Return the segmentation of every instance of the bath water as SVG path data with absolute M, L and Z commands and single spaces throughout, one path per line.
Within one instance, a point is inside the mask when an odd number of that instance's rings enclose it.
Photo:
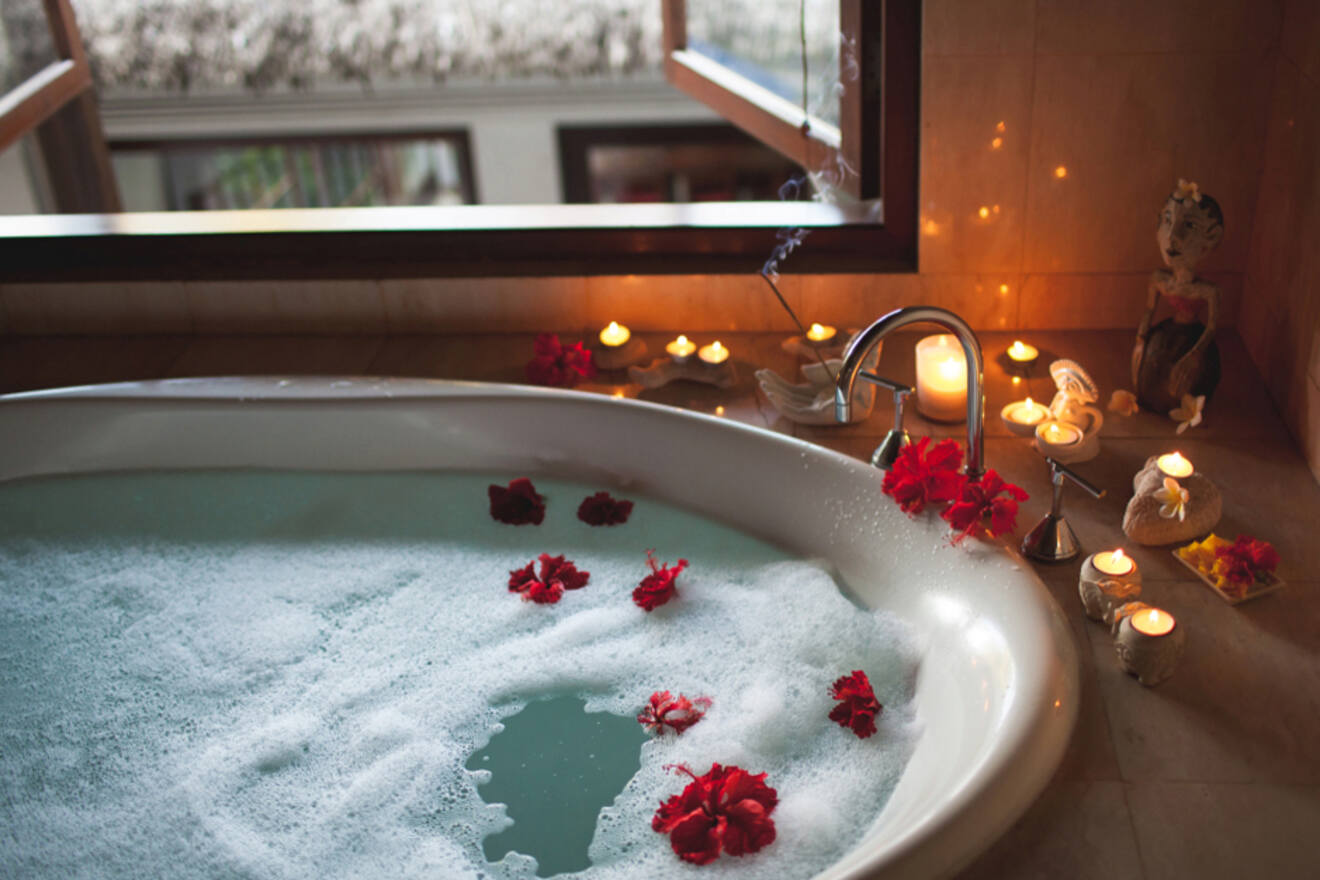
M 603 487 L 536 479 L 549 504 L 544 525 L 511 527 L 487 516 L 486 486 L 522 474 L 193 472 L 92 475 L 25 480 L 0 487 L 0 877 L 529 877 L 583 870 L 582 877 L 667 876 L 683 868 L 649 820 L 659 802 L 684 786 L 664 765 L 685 764 L 700 774 L 714 761 L 764 773 L 779 795 L 776 841 L 754 856 L 718 859 L 702 875 L 809 877 L 851 850 L 884 805 L 919 732 L 910 704 L 916 664 L 910 635 L 899 620 L 849 603 L 826 567 L 653 499 L 612 490 L 637 502 L 627 525 L 592 529 L 574 517 L 580 499 Z M 507 592 L 508 573 L 543 552 L 564 555 L 592 574 L 587 586 L 546 607 Z M 863 742 L 827 720 L 830 682 L 855 668 L 866 669 L 885 708 L 877 735 Z M 652 738 L 632 720 L 652 690 L 711 697 L 708 716 L 681 737 Z M 647 615 L 630 601 L 650 547 L 662 562 L 688 558 L 677 599 Z

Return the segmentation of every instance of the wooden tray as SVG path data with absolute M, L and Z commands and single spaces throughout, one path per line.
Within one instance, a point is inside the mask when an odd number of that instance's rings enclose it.
M 1231 605 L 1237 605 L 1241 603 L 1275 591 L 1287 584 L 1272 573 L 1267 573 L 1265 582 L 1257 581 L 1252 584 L 1242 596 L 1238 597 L 1232 596 L 1226 593 L 1211 580 L 1207 574 L 1201 571 L 1190 562 L 1181 557 L 1175 549 L 1172 553 L 1174 558 L 1195 574 L 1198 578 Z

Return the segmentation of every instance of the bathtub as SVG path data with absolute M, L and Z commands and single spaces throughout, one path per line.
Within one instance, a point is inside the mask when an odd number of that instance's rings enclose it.
M 979 541 L 951 548 L 945 524 L 932 516 L 912 521 L 880 493 L 881 471 L 806 442 L 724 420 L 643 402 L 573 392 L 475 383 L 361 378 L 217 378 L 94 386 L 0 396 L 1 478 L 139 469 L 252 468 L 339 470 L 461 469 L 549 475 L 630 488 L 731 524 L 798 554 L 828 559 L 860 602 L 894 611 L 915 628 L 924 648 L 915 699 L 925 730 L 895 792 L 861 843 L 819 878 L 940 877 L 956 872 L 1004 832 L 1041 792 L 1062 756 L 1076 718 L 1078 687 L 1075 649 L 1062 614 L 1030 567 L 1014 553 Z

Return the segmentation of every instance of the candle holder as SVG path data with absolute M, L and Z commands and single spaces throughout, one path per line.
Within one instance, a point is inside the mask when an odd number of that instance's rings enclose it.
M 646 389 L 656 389 L 679 379 L 711 385 L 723 389 L 730 388 L 738 383 L 738 373 L 731 358 L 716 365 L 708 364 L 698 359 L 689 357 L 681 361 L 672 357 L 654 359 L 647 367 L 633 366 L 628 367 L 628 375 L 631 380 Z
M 604 370 L 620 370 L 641 362 L 649 352 L 646 343 L 635 336 L 630 336 L 623 344 L 614 346 L 602 344 L 593 347 L 593 358 L 597 367 Z
M 1087 615 L 1091 619 L 1113 625 L 1115 609 L 1138 598 L 1142 590 L 1142 577 L 1135 561 L 1118 550 L 1092 554 L 1083 562 L 1079 577 L 1079 595 Z
M 1009 432 L 1020 437 L 1034 437 L 1037 425 L 1048 418 L 1048 409 L 1043 405 L 1036 403 L 1029 397 L 1022 401 L 1014 401 L 1003 407 L 1000 414 L 1002 421 Z
M 1050 364 L 1050 374 L 1056 385 L 1057 391 L 1048 408 L 1049 418 L 1035 427 L 1035 446 L 1041 454 L 1066 463 L 1076 463 L 1091 460 L 1099 453 L 1099 434 L 1104 418 L 1100 410 L 1092 404 L 1098 399 L 1098 389 L 1088 373 L 1073 360 L 1059 359 Z
M 1120 617 L 1114 641 L 1115 649 L 1121 666 L 1125 672 L 1135 676 L 1141 684 L 1148 687 L 1157 685 L 1172 675 L 1182 655 L 1185 644 L 1185 631 L 1170 614 L 1157 608 L 1146 607 Z
M 1133 495 L 1125 510 L 1122 526 L 1124 533 L 1132 540 L 1147 546 L 1181 543 L 1211 532 L 1220 520 L 1222 513 L 1222 496 L 1216 486 L 1204 475 L 1193 470 L 1190 462 L 1180 458 L 1181 466 L 1173 466 L 1169 456 L 1151 456 L 1133 479 Z M 1166 479 L 1174 482 L 1177 492 L 1187 495 L 1176 504 L 1171 503 Z M 1162 458 L 1168 470 L 1160 468 Z M 1175 477 L 1172 473 L 1186 474 Z

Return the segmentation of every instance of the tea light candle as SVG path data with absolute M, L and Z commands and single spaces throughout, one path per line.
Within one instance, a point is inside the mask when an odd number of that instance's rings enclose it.
M 967 368 L 965 356 L 960 345 L 951 333 L 925 337 L 916 344 L 917 408 L 927 418 L 939 421 L 958 422 L 965 420 L 967 403 Z
M 666 351 L 676 363 L 683 363 L 697 350 L 697 346 L 693 343 L 684 335 L 679 335 L 677 338 L 666 345 Z
M 1036 347 L 1025 343 L 1020 340 L 1015 340 L 1007 351 L 1009 358 L 1013 361 L 1019 364 L 1028 364 L 1036 360 L 1039 353 Z
M 1194 468 L 1191 462 L 1182 456 L 1179 452 L 1175 452 L 1159 456 L 1156 461 L 1157 466 L 1162 473 L 1168 476 L 1176 478 L 1183 478 L 1191 476 L 1194 472 Z
M 625 326 L 621 325 L 612 320 L 607 327 L 600 331 L 599 338 L 602 344 L 609 347 L 619 347 L 627 343 L 631 336 L 630 330 Z
M 1185 641 L 1185 633 L 1170 613 L 1158 608 L 1141 608 L 1121 618 L 1115 638 L 1115 648 L 1120 664 L 1125 671 L 1136 676 L 1143 685 L 1153 686 L 1167 679 L 1173 672 L 1182 653 Z
M 710 345 L 701 347 L 698 353 L 700 360 L 707 365 L 716 366 L 723 363 L 730 357 L 730 351 L 717 340 Z
M 1099 572 L 1111 576 L 1121 576 L 1131 574 L 1136 568 L 1135 561 L 1124 554 L 1122 548 L 1114 550 L 1097 553 L 1092 556 L 1092 563 Z
M 818 345 L 830 342 L 835 336 L 837 332 L 835 327 L 816 323 L 812 323 L 806 334 L 807 339 L 813 343 Z
M 1031 436 L 1034 432 L 1034 427 L 1048 416 L 1048 409 L 1044 406 L 1036 403 L 1029 397 L 1022 401 L 1017 401 L 1007 404 L 1001 411 L 1001 418 L 1010 432 L 1023 437 Z
M 1037 425 L 1035 432 L 1037 440 L 1047 449 L 1051 447 L 1068 447 L 1081 441 L 1082 433 L 1076 427 L 1056 420 L 1050 420 Z
M 1120 549 L 1092 554 L 1082 564 L 1079 580 L 1079 595 L 1088 616 L 1094 620 L 1112 623 L 1114 612 L 1117 607 L 1136 599 L 1141 595 L 1142 577 L 1135 561 Z

